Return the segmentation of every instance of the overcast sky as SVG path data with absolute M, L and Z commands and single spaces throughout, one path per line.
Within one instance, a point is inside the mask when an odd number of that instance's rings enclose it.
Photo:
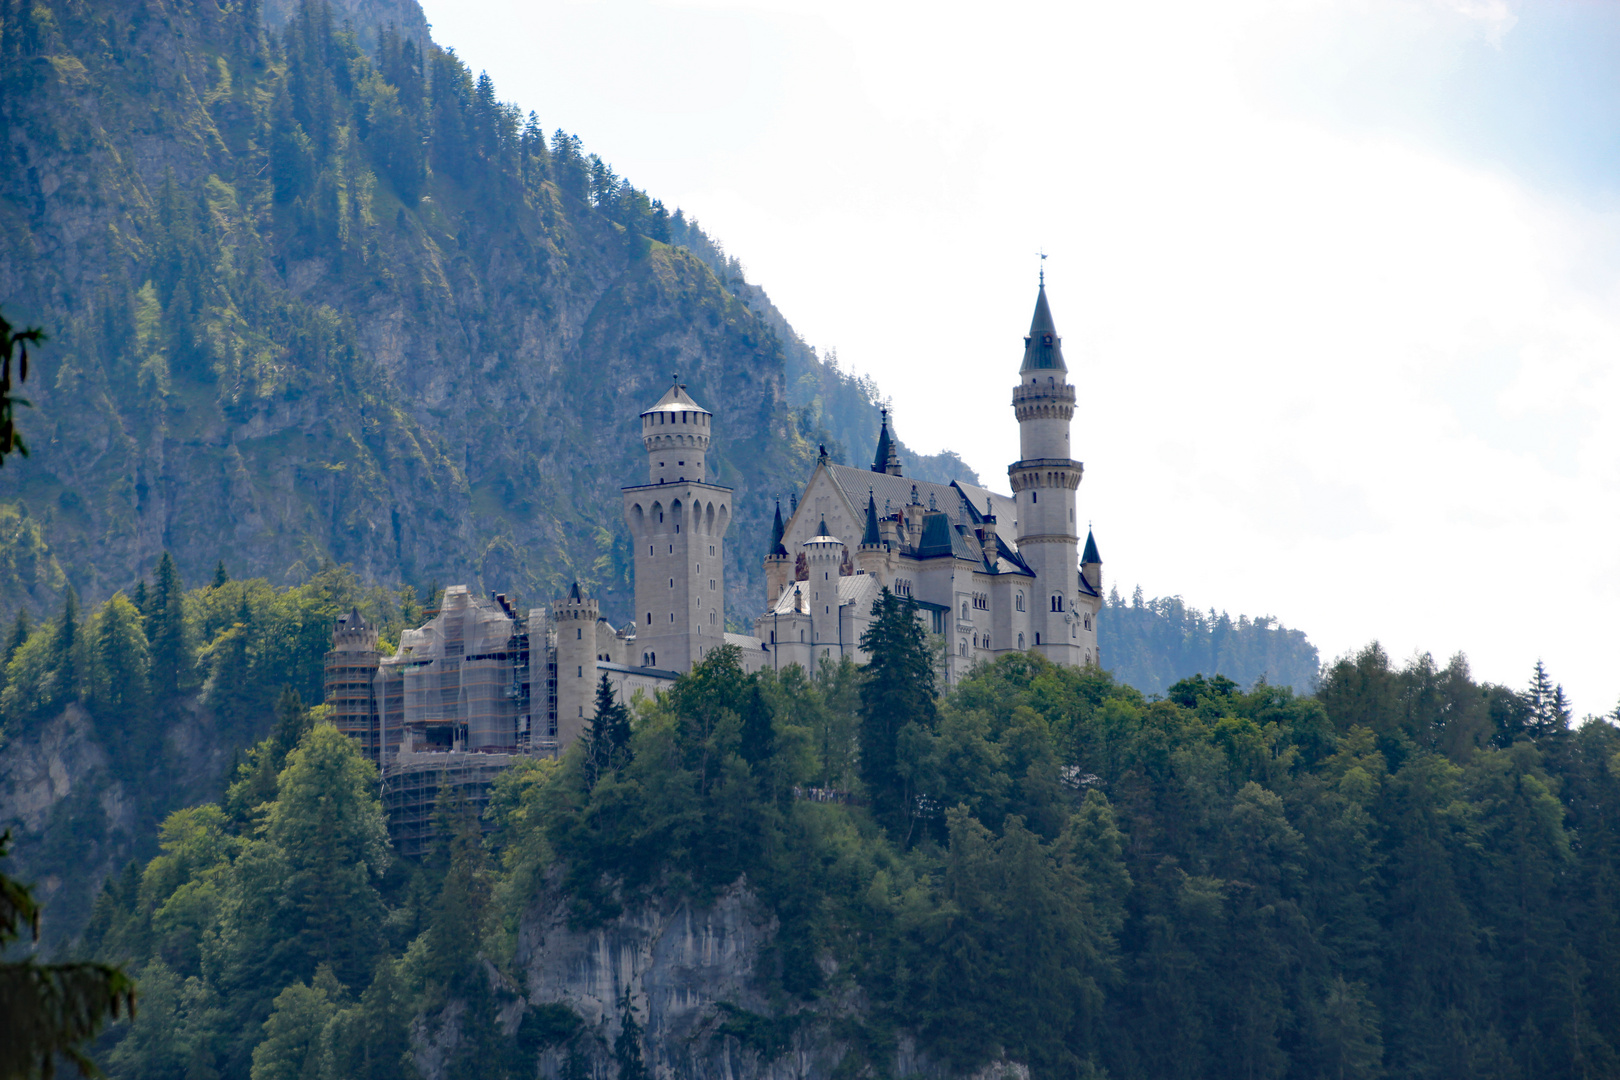
M 1395 658 L 1466 651 L 1477 676 L 1522 686 L 1539 655 L 1585 714 L 1614 708 L 1620 686 L 1620 6 L 1572 1 L 1535 5 L 1477 0 L 1328 3 L 1246 0 L 1225 3 L 881 4 L 870 0 L 545 3 L 427 0 L 435 39 L 494 77 L 501 96 L 574 133 L 635 184 L 696 219 L 748 268 L 806 340 L 875 378 L 893 401 L 902 438 L 925 450 L 952 448 L 1000 488 L 1018 447 L 1009 401 L 1044 248 L 1049 292 L 1080 401 L 1073 446 L 1086 465 L 1081 511 L 1094 521 L 1109 584 L 1300 626 L 1330 659 L 1378 638 Z

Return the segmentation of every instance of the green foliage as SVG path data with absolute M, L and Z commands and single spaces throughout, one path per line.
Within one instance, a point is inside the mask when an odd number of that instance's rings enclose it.
M 1288 629 L 1270 617 L 1233 619 L 1225 613 L 1201 613 L 1187 607 L 1180 597 L 1145 599 L 1139 587 L 1128 601 L 1112 590 L 1099 617 L 1104 662 L 1120 681 L 1149 694 L 1165 694 L 1173 683 L 1199 672 L 1220 672 L 1246 686 L 1265 680 L 1269 685 L 1290 687 L 1301 695 L 1316 689 L 1320 656 L 1302 631 Z
M 1095 669 L 1063 669 L 1026 654 L 987 664 L 936 701 L 873 688 L 886 666 L 743 674 L 735 650 L 720 649 L 635 715 L 623 756 L 610 754 L 590 784 L 585 745 L 556 762 L 521 762 L 498 781 L 489 804 L 490 838 L 465 804 L 444 803 L 441 849 L 419 866 L 387 870 L 374 778 L 349 741 L 288 698 L 278 727 L 250 756 L 239 786 L 281 755 L 261 810 L 245 815 L 205 806 L 170 816 L 155 860 L 107 884 L 85 943 L 140 964 L 144 1010 L 107 1059 L 116 1076 L 409 1076 L 412 1031 L 456 1031 L 442 1061 L 446 1076 L 530 1076 L 542 1051 L 568 1076 L 650 1071 L 640 1013 L 622 996 L 615 1031 L 595 1033 L 562 1003 L 520 1006 L 510 987 L 515 931 L 544 891 L 561 889 L 580 924 L 601 924 L 645 901 L 703 903 L 744 884 L 777 928 L 753 974 L 765 1011 L 717 1005 L 711 1031 L 767 1061 L 833 1023 L 850 1071 L 891 1069 L 902 1034 L 958 1075 L 1001 1059 L 1028 1064 L 1036 1077 L 1620 1076 L 1616 865 L 1620 863 L 1620 733 L 1602 721 L 1533 736 L 1475 727 L 1500 695 L 1527 700 L 1421 658 L 1398 670 L 1375 648 L 1331 667 L 1319 699 L 1213 676 L 1189 677 L 1152 702 Z M 916 803 L 939 816 L 886 822 L 851 746 L 876 702 L 922 712 L 904 752 Z M 880 647 L 897 649 L 894 670 L 928 657 L 899 604 Z
M 28 449 L 15 425 L 15 410 L 17 406 L 28 407 L 31 403 L 13 392 L 13 364 L 16 363 L 16 381 L 19 385 L 28 379 L 29 345 L 44 341 L 45 334 L 37 327 L 14 330 L 12 324 L 0 314 L 0 466 L 4 465 L 6 457 L 14 452 L 23 457 L 28 456 Z
M 937 726 L 934 658 L 912 599 L 898 597 L 885 588 L 873 607 L 873 620 L 859 643 L 872 657 L 860 686 L 860 772 L 875 815 L 893 833 L 909 836 L 918 817 L 924 812 L 917 799 L 929 790 L 919 748 Z
M 68 1057 L 84 1075 L 100 1075 L 87 1053 L 85 1046 L 108 1020 L 135 1011 L 135 984 L 118 968 L 102 963 L 41 964 L 30 957 L 0 964 L 0 1080 L 22 1080 L 53 1075 L 57 1055 Z M 0 872 L 0 956 L 8 952 L 25 935 L 37 942 L 41 908 L 28 887 Z M 11 834 L 0 832 L 0 860 L 6 857 Z

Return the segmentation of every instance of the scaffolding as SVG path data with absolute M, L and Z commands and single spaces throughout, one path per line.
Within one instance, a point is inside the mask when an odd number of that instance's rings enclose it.
M 397 853 L 410 857 L 420 857 L 430 849 L 438 831 L 437 812 L 441 793 L 451 800 L 462 802 L 477 816 L 486 832 L 492 825 L 483 819 L 495 777 L 515 759 L 510 753 L 458 752 L 399 753 L 391 759 L 382 779 L 382 797 L 390 838 Z

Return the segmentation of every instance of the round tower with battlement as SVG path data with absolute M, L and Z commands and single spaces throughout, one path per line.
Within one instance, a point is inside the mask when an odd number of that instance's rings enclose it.
M 706 458 L 712 435 L 712 414 L 698 404 L 687 394 L 685 386 L 677 381 L 660 401 L 641 415 L 643 442 L 648 454 L 650 485 L 706 481 Z
M 815 664 L 824 655 L 837 657 L 839 642 L 839 602 L 840 568 L 847 552 L 843 540 L 831 535 L 824 519 L 819 523 L 817 534 L 802 544 L 808 570 L 808 578 L 805 584 L 813 631 L 812 636 L 816 647 L 813 653 Z
M 624 515 L 634 544 L 637 639 L 639 650 L 657 658 L 657 668 L 684 673 L 724 641 L 724 540 L 732 515 L 732 489 L 705 482 L 706 456 L 712 438 L 711 415 L 688 395 L 685 386 L 676 382 L 654 406 L 641 414 L 643 441 L 649 456 L 649 483 L 622 489 Z
M 555 603 L 551 614 L 556 633 L 557 740 L 560 747 L 566 747 L 586 731 L 594 716 L 595 685 L 597 676 L 597 624 L 600 616 L 598 599 L 583 595 L 576 581 L 565 598 Z

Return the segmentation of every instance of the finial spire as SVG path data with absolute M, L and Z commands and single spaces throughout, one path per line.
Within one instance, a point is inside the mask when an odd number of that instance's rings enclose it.
M 1042 248 L 1038 253 L 1040 259 L 1039 280 L 1040 288 L 1044 289 L 1044 263 L 1048 256 Z
M 887 424 L 888 412 L 887 407 L 880 407 L 880 434 L 871 471 L 897 476 L 901 475 L 901 465 L 896 448 Z

